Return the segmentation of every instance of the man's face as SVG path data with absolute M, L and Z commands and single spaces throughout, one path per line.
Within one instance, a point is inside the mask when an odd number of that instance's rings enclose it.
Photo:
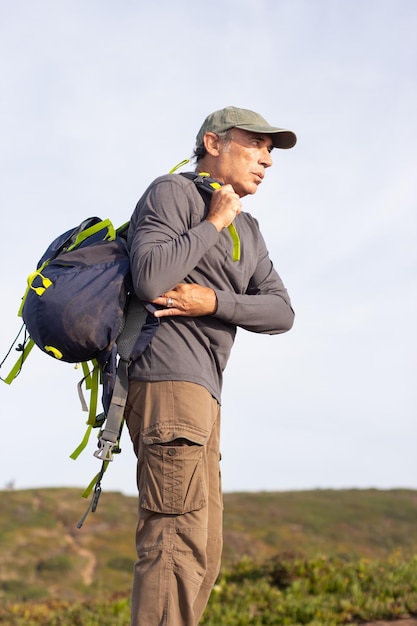
M 220 144 L 219 153 L 216 164 L 216 174 L 212 170 L 211 175 L 225 184 L 231 184 L 237 194 L 241 197 L 255 193 L 265 174 L 265 170 L 272 165 L 271 153 L 273 146 L 271 137 L 267 134 L 255 133 L 240 129 L 232 128 L 232 139 L 230 143 Z

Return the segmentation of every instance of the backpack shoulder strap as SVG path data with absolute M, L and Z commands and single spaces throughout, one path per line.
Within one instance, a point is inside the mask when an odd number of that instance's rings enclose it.
M 113 455 L 112 450 L 119 440 L 121 427 L 122 426 L 128 391 L 128 369 L 131 362 L 131 356 L 136 343 L 148 316 L 148 312 L 144 306 L 135 295 L 131 294 L 129 300 L 128 306 L 123 329 L 117 341 L 117 349 L 119 356 L 119 362 L 117 367 L 115 384 L 109 408 L 107 414 L 106 424 L 101 433 L 98 445 L 98 450 L 95 451 L 94 456 L 103 461 L 109 461 L 113 460 Z
M 205 172 L 185 172 L 180 175 L 193 181 L 197 188 L 201 194 L 212 194 L 214 190 L 220 188 L 223 184 L 215 179 L 211 178 L 209 173 Z M 239 235 L 234 224 L 232 223 L 227 227 L 233 243 L 232 258 L 234 262 L 239 261 L 240 259 L 240 240 Z
M 119 356 L 119 361 L 117 366 L 114 387 L 104 426 L 101 431 L 98 442 L 98 449 L 94 452 L 94 456 L 103 462 L 101 470 L 93 479 L 82 494 L 86 499 L 94 486 L 94 495 L 90 504 L 76 527 L 81 528 L 89 512 L 94 512 L 97 506 L 101 491 L 101 480 L 108 465 L 112 460 L 115 453 L 120 452 L 119 443 L 124 421 L 124 415 L 128 393 L 129 379 L 129 366 L 137 348 L 138 341 L 146 324 L 149 312 L 133 293 L 129 297 L 129 301 L 123 327 L 117 341 L 117 349 Z M 147 344 L 156 330 L 158 324 L 154 324 L 152 331 L 144 338 Z M 146 346 L 142 345 L 140 351 Z

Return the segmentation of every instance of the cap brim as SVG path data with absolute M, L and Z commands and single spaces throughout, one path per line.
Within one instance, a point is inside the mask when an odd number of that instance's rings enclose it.
M 292 148 L 297 142 L 297 138 L 295 134 L 291 131 L 283 129 L 271 127 L 272 126 L 246 125 L 238 125 L 235 127 L 252 132 L 257 132 L 270 135 L 272 136 L 273 145 L 275 148 L 286 149 Z

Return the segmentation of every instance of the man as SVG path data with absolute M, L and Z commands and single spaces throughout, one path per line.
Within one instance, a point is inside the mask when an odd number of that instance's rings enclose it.
M 139 518 L 137 533 L 138 560 L 135 567 L 132 601 L 132 626 L 194 626 L 198 623 L 219 572 L 222 546 L 222 500 L 219 465 L 220 408 L 222 377 L 238 326 L 253 332 L 275 334 L 287 331 L 292 327 L 294 315 L 286 289 L 272 265 L 256 220 L 250 214 L 242 212 L 241 198 L 256 191 L 272 162 L 272 148 L 291 148 L 297 141 L 293 132 L 270 126 L 258 113 L 231 106 L 208 115 L 199 132 L 195 150 L 196 168 L 201 183 L 209 176 L 217 181 L 219 188 L 208 194 L 186 175 L 173 174 L 160 177 L 152 183 L 140 200 L 132 217 L 128 237 L 134 286 L 137 296 L 156 305 L 160 327 L 142 357 L 131 366 L 128 402 L 125 417 L 138 460 Z

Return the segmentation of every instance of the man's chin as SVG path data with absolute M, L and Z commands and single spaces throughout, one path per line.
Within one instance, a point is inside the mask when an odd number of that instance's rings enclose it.
M 246 186 L 238 191 L 235 189 L 236 193 L 238 193 L 239 197 L 242 198 L 248 195 L 254 195 L 256 192 L 258 188 L 258 184 L 254 183 L 248 183 Z

